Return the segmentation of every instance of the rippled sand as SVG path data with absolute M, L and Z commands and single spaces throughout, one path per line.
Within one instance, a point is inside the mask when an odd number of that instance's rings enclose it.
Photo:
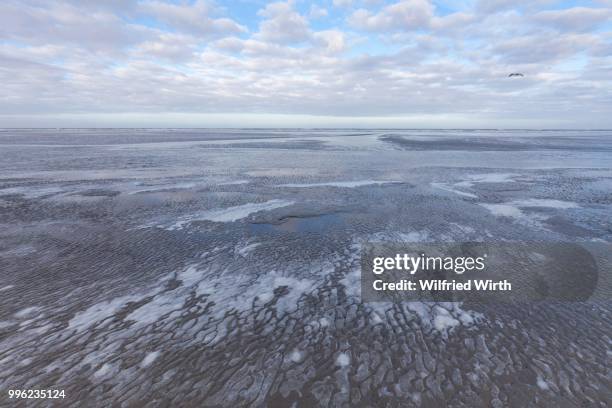
M 606 406 L 612 398 L 610 370 L 611 302 L 470 305 L 454 303 L 361 303 L 359 294 L 360 246 L 369 241 L 551 241 L 610 242 L 612 235 L 612 135 L 606 132 L 446 131 L 367 131 L 35 130 L 0 130 L 0 405 L 9 404 L 7 389 L 65 389 L 62 406 L 411 406 L 440 407 Z M 47 406 L 47 401 L 28 400 L 27 406 Z M 608 279 L 610 270 L 603 268 L 599 276 Z

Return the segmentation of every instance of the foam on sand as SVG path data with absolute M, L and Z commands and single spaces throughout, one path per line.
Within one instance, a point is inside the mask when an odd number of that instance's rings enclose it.
M 389 181 L 367 180 L 361 180 L 357 181 L 340 181 L 332 182 L 310 183 L 297 183 L 283 184 L 278 187 L 304 188 L 317 187 L 328 187 L 349 188 L 353 188 L 371 185 L 395 184 L 397 183 L 402 183 L 398 181 Z
M 98 369 L 98 370 L 93 373 L 94 377 L 99 378 L 107 377 L 109 374 L 113 374 L 115 370 L 113 366 L 111 364 L 105 363 Z
M 491 212 L 494 216 L 501 216 L 514 218 L 518 218 L 523 216 L 522 211 L 516 206 L 509 204 L 487 204 L 481 203 L 480 205 L 484 207 Z
M 258 242 L 254 243 L 241 245 L 237 245 L 234 250 L 235 253 L 243 257 L 246 257 L 258 247 L 262 244 Z
M 287 200 L 275 199 L 260 203 L 249 203 L 242 205 L 225 208 L 214 209 L 205 211 L 194 215 L 183 217 L 178 221 L 164 229 L 173 230 L 182 229 L 189 224 L 196 221 L 229 222 L 233 222 L 247 217 L 252 214 L 262 211 L 270 211 L 275 209 L 293 205 L 295 202 Z
M 454 327 L 460 325 L 460 321 L 451 316 L 449 312 L 445 309 L 441 307 L 436 307 L 436 316 L 434 317 L 433 324 L 434 328 L 439 331 L 444 331 Z
M 93 305 L 87 309 L 76 314 L 69 322 L 68 329 L 80 331 L 84 330 L 95 324 L 112 316 L 124 307 L 130 301 L 138 300 L 138 297 L 132 296 L 121 296 L 108 301 L 101 302 Z
M 477 198 L 477 196 L 473 194 L 461 191 L 453 188 L 449 186 L 445 183 L 441 183 L 433 182 L 435 183 L 431 183 L 431 186 L 435 188 L 439 189 L 456 194 L 467 197 L 472 198 Z
M 521 176 L 514 173 L 484 173 L 486 174 L 467 175 L 468 180 L 450 184 L 451 183 L 434 182 L 430 183 L 432 187 L 467 197 L 474 198 L 478 197 L 474 194 L 462 191 L 457 189 L 457 187 L 464 188 L 469 188 L 474 186 L 474 184 L 481 183 L 507 183 L 514 182 L 516 178 Z
M 549 385 L 548 384 L 542 377 L 538 376 L 537 379 L 537 386 L 542 390 L 547 390 L 549 389 Z
M 303 360 L 304 356 L 302 352 L 300 350 L 296 349 L 295 349 L 290 353 L 289 358 L 290 360 L 295 363 L 299 363 Z
M 501 204 L 489 204 L 481 203 L 480 205 L 486 208 L 495 216 L 502 216 L 514 218 L 519 218 L 525 216 L 521 208 L 534 207 L 540 207 L 560 209 L 564 209 L 579 208 L 579 205 L 573 202 L 548 199 L 525 199 L 523 200 L 517 200 Z
M 349 365 L 350 363 L 350 357 L 348 353 L 344 352 L 340 353 L 339 353 L 336 359 L 336 365 L 340 367 L 345 367 Z
M 193 188 L 198 185 L 194 183 L 174 183 L 176 184 L 171 184 L 155 186 L 150 188 L 137 190 L 129 192 L 128 194 L 132 195 L 146 193 L 153 193 L 162 191 L 175 190 L 189 189 Z
M 237 181 L 224 182 L 217 185 L 221 186 L 238 185 L 248 184 L 251 182 L 248 180 L 235 180 Z
M 39 313 L 40 309 L 40 308 L 36 306 L 32 306 L 21 310 L 15 313 L 14 316 L 18 318 L 19 318 L 31 317 Z
M 520 174 L 510 173 L 486 173 L 484 174 L 469 175 L 468 178 L 472 183 L 504 183 L 513 182 L 515 178 L 520 177 Z
M 156 352 L 151 352 L 147 353 L 147 354 L 140 364 L 140 368 L 145 368 L 152 364 L 158 357 L 160 353 L 159 351 L 154 351 Z
M 572 202 L 550 199 L 527 199 L 525 200 L 519 200 L 511 202 L 515 205 L 519 207 L 544 207 L 561 209 L 580 208 L 579 204 Z

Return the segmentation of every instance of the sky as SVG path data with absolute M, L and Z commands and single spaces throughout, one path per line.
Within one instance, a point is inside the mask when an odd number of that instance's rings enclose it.
M 612 128 L 612 0 L 577 1 L 523 0 L 337 0 L 268 2 L 253 0 L 140 1 L 118 0 L 3 0 L 0 4 L 0 127 L 331 127 L 492 128 Z M 507 77 L 517 71 L 525 76 Z

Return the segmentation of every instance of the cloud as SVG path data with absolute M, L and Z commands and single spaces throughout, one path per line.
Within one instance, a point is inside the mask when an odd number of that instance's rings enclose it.
M 476 15 L 468 13 L 462 12 L 458 12 L 450 14 L 440 17 L 433 17 L 431 21 L 431 27 L 438 32 L 445 31 L 453 31 L 457 29 L 462 29 L 470 25 L 475 22 L 478 18 Z
M 519 1 L 515 0 L 478 0 L 475 7 L 479 12 L 484 13 L 493 13 L 509 9 L 521 4 L 520 0 Z
M 23 42 L 31 45 L 40 44 L 56 43 L 64 45 L 75 45 L 99 52 L 115 52 L 138 42 L 147 36 L 149 32 L 147 28 L 127 23 L 112 12 L 104 10 L 85 13 L 78 7 L 70 4 L 55 2 L 51 2 L 45 7 L 38 3 L 30 4 L 19 2 L 8 1 L 0 3 L 0 39 Z
M 353 2 L 352 0 L 333 0 L 333 2 L 332 2 L 335 7 L 340 7 L 342 8 L 351 6 Z
M 434 15 L 434 9 L 431 3 L 427 0 L 403 0 L 385 7 L 377 13 L 364 9 L 357 10 L 350 16 L 349 21 L 354 27 L 369 31 L 382 31 L 415 30 L 428 27 Z
M 211 18 L 212 8 L 207 1 L 197 0 L 192 5 L 186 4 L 176 4 L 159 1 L 148 1 L 141 4 L 141 10 L 171 27 L 181 31 L 185 31 L 204 36 L 222 35 L 227 34 L 238 33 L 247 31 L 246 27 L 228 18 Z
M 560 36 L 557 34 L 532 34 L 534 35 L 522 36 L 506 40 L 494 46 L 492 51 L 495 56 L 501 60 L 509 63 L 518 64 L 523 64 L 544 62 L 551 63 L 590 49 L 598 43 L 597 37 L 589 34 L 565 34 Z
M 327 52 L 334 53 L 338 53 L 346 50 L 347 45 L 346 36 L 344 32 L 337 30 L 323 30 L 315 33 L 314 36 L 323 46 Z
M 563 31 L 587 31 L 592 30 L 604 23 L 612 20 L 612 9 L 577 7 L 568 9 L 544 11 L 538 13 L 534 16 L 534 20 L 539 23 L 549 25 Z
M 533 9 L 542 6 L 550 5 L 558 1 L 556 0 L 477 0 L 475 7 L 476 11 L 481 14 L 492 14 L 509 10 L 516 10 Z
M 143 127 L 166 120 L 189 120 L 166 125 L 198 124 L 195 118 L 229 118 L 237 114 L 250 119 L 229 121 L 234 126 L 262 121 L 252 119 L 258 115 L 287 123 L 290 117 L 307 124 L 396 124 L 451 123 L 477 126 L 522 123 L 557 125 L 575 120 L 593 127 L 611 127 L 612 81 L 612 28 L 604 8 L 555 5 L 553 11 L 548 0 L 510 2 L 497 0 L 453 9 L 454 1 L 445 2 L 445 8 L 424 0 L 408 0 L 388 2 L 359 1 L 343 4 L 343 9 L 292 1 L 269 3 L 257 10 L 239 7 L 235 2 L 148 0 L 137 1 L 49 0 L 0 1 L 0 120 L 4 123 L 50 123 L 77 117 L 104 118 L 106 126 L 112 118 L 141 118 Z M 525 78 L 508 80 L 508 72 L 524 72 Z
M 171 60 L 172 61 L 187 59 L 192 55 L 197 46 L 197 40 L 193 36 L 182 34 L 161 32 L 156 38 L 142 42 L 135 49 L 136 54 L 143 57 L 153 57 Z
M 256 36 L 265 41 L 280 43 L 297 43 L 305 41 L 310 38 L 310 33 L 307 19 L 295 11 L 293 7 L 293 2 L 289 1 L 285 2 L 271 3 L 257 13 L 265 19 L 260 23 L 259 31 Z

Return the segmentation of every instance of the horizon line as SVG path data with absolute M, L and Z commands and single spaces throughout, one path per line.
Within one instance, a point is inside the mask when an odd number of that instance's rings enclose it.
M 463 128 L 451 127 L 445 128 L 413 127 L 370 127 L 366 128 L 360 127 L 266 127 L 142 127 L 138 126 L 128 127 L 124 126 L 122 127 L 0 127 L 0 131 L 7 130 L 106 130 L 136 130 L 140 129 L 155 130 L 230 130 L 304 130 L 362 130 L 366 131 L 377 130 L 474 130 L 529 131 L 612 131 L 612 128 L 496 128 L 489 128 L 467 127 Z

